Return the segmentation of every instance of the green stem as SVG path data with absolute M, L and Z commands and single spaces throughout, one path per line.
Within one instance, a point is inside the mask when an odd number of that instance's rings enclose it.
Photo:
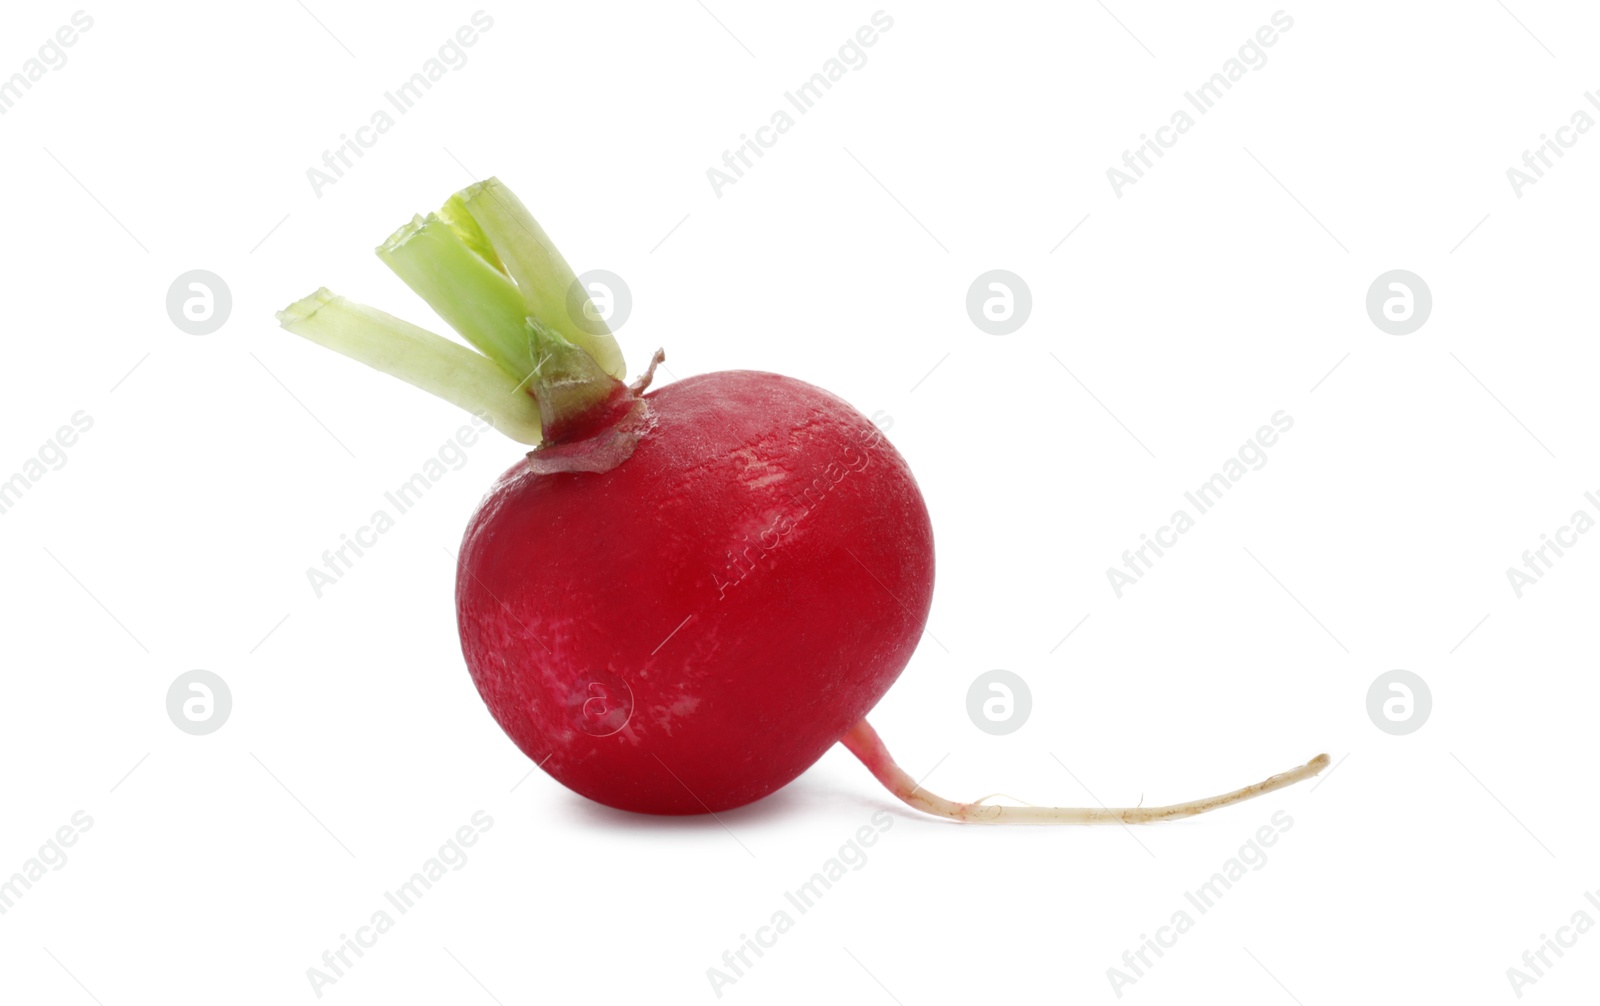
M 376 310 L 320 290 L 277 315 L 287 329 L 488 418 L 503 433 L 527 444 L 585 438 L 623 418 L 637 393 L 620 384 L 626 368 L 620 350 L 570 268 L 517 197 L 492 177 L 452 196 L 436 214 L 415 218 L 376 249 L 380 258 L 478 352 Z
M 378 310 L 347 300 L 323 288 L 278 313 L 277 318 L 285 329 L 406 382 L 488 420 L 498 431 L 522 443 L 537 444 L 541 441 L 541 421 L 538 407 L 531 395 L 492 361 L 468 348 Z
M 535 366 L 522 323 L 527 311 L 517 286 L 493 264 L 474 251 L 456 228 L 436 214 L 417 218 L 397 231 L 377 251 L 378 256 L 449 324 L 466 339 L 518 381 L 525 379 Z
M 545 438 L 553 443 L 591 431 L 596 425 L 604 425 L 619 418 L 633 398 L 619 380 L 605 373 L 589 354 L 530 316 L 526 321 L 528 337 L 537 361 L 531 389 L 538 404 Z
M 595 313 L 587 292 L 578 287 L 575 274 L 524 204 L 495 177 L 464 188 L 443 210 L 447 215 L 459 205 L 475 222 L 522 295 L 528 315 L 589 354 L 606 373 L 621 380 L 626 369 L 622 353 L 604 320 Z

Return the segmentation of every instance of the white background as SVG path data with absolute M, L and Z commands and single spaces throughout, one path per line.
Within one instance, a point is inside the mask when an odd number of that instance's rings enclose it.
M 316 196 L 305 173 L 470 19 L 473 4 L 108 4 L 55 69 L 2 115 L 6 359 L 0 374 L 0 478 L 10 477 L 79 409 L 95 425 L 0 521 L 5 621 L 0 876 L 19 869 L 80 808 L 95 823 L 0 921 L 0 1000 L 22 1003 L 314 1003 L 307 973 L 480 808 L 494 819 L 470 856 L 321 997 L 332 1003 L 716 1002 L 707 974 L 880 809 L 892 829 L 721 998 L 732 1003 L 1116 1002 L 1107 974 L 1280 809 L 1295 823 L 1253 871 L 1122 996 L 1147 1003 L 1505 1002 L 1516 999 L 1505 972 L 1600 888 L 1594 800 L 1596 535 L 1588 535 L 1518 600 L 1504 573 L 1598 491 L 1592 265 L 1600 132 L 1588 134 L 1518 199 L 1505 172 L 1587 102 L 1598 19 L 1578 3 L 1340 4 L 1288 9 L 1294 28 L 1140 181 L 1117 197 L 1105 173 L 1272 17 L 1273 5 L 907 4 L 855 69 L 719 199 L 705 173 L 872 17 L 874 5 L 683 3 L 489 6 L 494 27 L 341 181 Z M 890 436 L 919 477 L 935 524 L 939 574 L 928 638 L 871 718 L 907 770 L 957 800 L 999 790 L 1038 803 L 1165 803 L 1239 786 L 1327 751 L 1339 766 L 1322 780 L 1191 821 L 1134 830 L 964 828 L 904 810 L 841 748 L 773 798 L 716 819 L 647 820 L 587 804 L 532 768 L 486 714 L 459 657 L 450 552 L 478 498 L 521 448 L 487 439 L 319 600 L 305 576 L 446 441 L 461 413 L 280 331 L 272 312 L 321 285 L 444 330 L 369 251 L 397 225 L 489 173 L 515 188 L 579 271 L 603 267 L 626 278 L 635 306 L 618 334 L 633 370 L 662 345 L 672 376 L 750 367 L 808 379 L 894 421 Z M 1255 470 L 1119 600 L 1105 576 L 1280 408 L 1295 422 Z M 1368 685 L 1394 667 L 1416 671 L 1432 686 L 1433 717 L 1409 737 L 1381 733 L 1365 712 Z M 232 288 L 232 317 L 215 335 L 185 335 L 166 316 L 166 288 L 188 269 L 213 270 Z M 1002 267 L 1028 282 L 1034 312 L 1015 335 L 981 334 L 963 306 L 973 277 Z M 167 719 L 168 684 L 197 667 L 229 682 L 234 712 L 216 734 L 190 737 Z M 991 737 L 967 719 L 968 685 L 995 667 L 1024 676 L 1034 712 L 1018 733 Z M 1397 267 L 1426 279 L 1434 312 L 1413 335 L 1384 335 L 1366 316 L 1367 286 Z M 75 8 L 28 3 L 0 14 L 0 76 L 18 71 Z M 1600 935 L 1585 935 L 1524 998 L 1571 1004 L 1600 980 Z

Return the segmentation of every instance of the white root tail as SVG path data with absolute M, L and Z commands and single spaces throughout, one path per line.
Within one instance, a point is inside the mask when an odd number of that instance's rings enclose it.
M 900 800 L 919 811 L 967 823 L 988 824 L 1141 824 L 1193 816 L 1270 793 L 1318 775 L 1330 762 L 1328 754 L 1321 754 L 1304 765 L 1252 785 L 1216 796 L 1161 807 L 1110 808 L 1020 807 L 954 802 L 927 792 L 895 763 L 874 728 L 863 718 L 840 741 Z

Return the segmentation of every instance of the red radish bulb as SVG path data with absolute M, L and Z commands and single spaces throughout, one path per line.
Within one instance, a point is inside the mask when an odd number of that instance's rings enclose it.
M 803 382 L 772 374 L 733 370 L 690 378 L 647 393 L 660 352 L 643 378 L 624 387 L 622 354 L 567 265 L 517 198 L 493 178 L 458 193 L 436 214 L 414 220 L 381 246 L 378 254 L 476 349 L 466 347 L 323 290 L 279 313 L 284 327 L 476 412 L 510 437 L 538 446 L 500 477 L 472 516 L 458 557 L 457 616 L 465 662 L 491 714 L 525 754 L 573 791 L 614 808 L 654 814 L 708 814 L 751 803 L 788 783 L 840 741 L 899 798 L 924 812 L 977 823 L 1135 823 L 1192 815 L 1289 785 L 1322 771 L 1328 756 L 1224 796 L 1169 806 L 1128 809 L 1017 807 L 952 802 L 926 792 L 898 768 L 864 718 L 910 661 L 931 605 L 934 578 L 933 535 L 926 507 L 907 464 L 870 421 L 837 397 Z
M 626 461 L 609 471 L 537 473 L 522 462 L 495 483 L 470 523 L 458 558 L 457 605 L 463 652 L 479 691 L 501 727 L 545 771 L 578 793 L 616 808 L 662 814 L 697 814 L 737 807 L 771 793 L 803 772 L 874 706 L 900 674 L 916 647 L 933 596 L 933 534 L 923 499 L 905 462 L 866 418 L 837 397 L 800 381 L 765 373 L 723 372 L 678 381 L 644 397 L 654 425 Z

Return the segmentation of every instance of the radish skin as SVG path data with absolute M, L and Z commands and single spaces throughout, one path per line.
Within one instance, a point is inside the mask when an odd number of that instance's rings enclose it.
M 631 452 L 606 470 L 553 471 L 554 463 L 602 438 L 544 446 L 500 476 L 469 523 L 458 555 L 457 612 L 463 656 L 489 712 L 527 756 L 569 789 L 616 809 L 667 815 L 701 814 L 739 807 L 772 793 L 808 769 L 881 699 L 907 665 L 924 631 L 934 586 L 934 532 L 910 467 L 867 417 L 823 389 L 772 373 L 727 371 L 685 378 L 639 398 L 648 413 Z

